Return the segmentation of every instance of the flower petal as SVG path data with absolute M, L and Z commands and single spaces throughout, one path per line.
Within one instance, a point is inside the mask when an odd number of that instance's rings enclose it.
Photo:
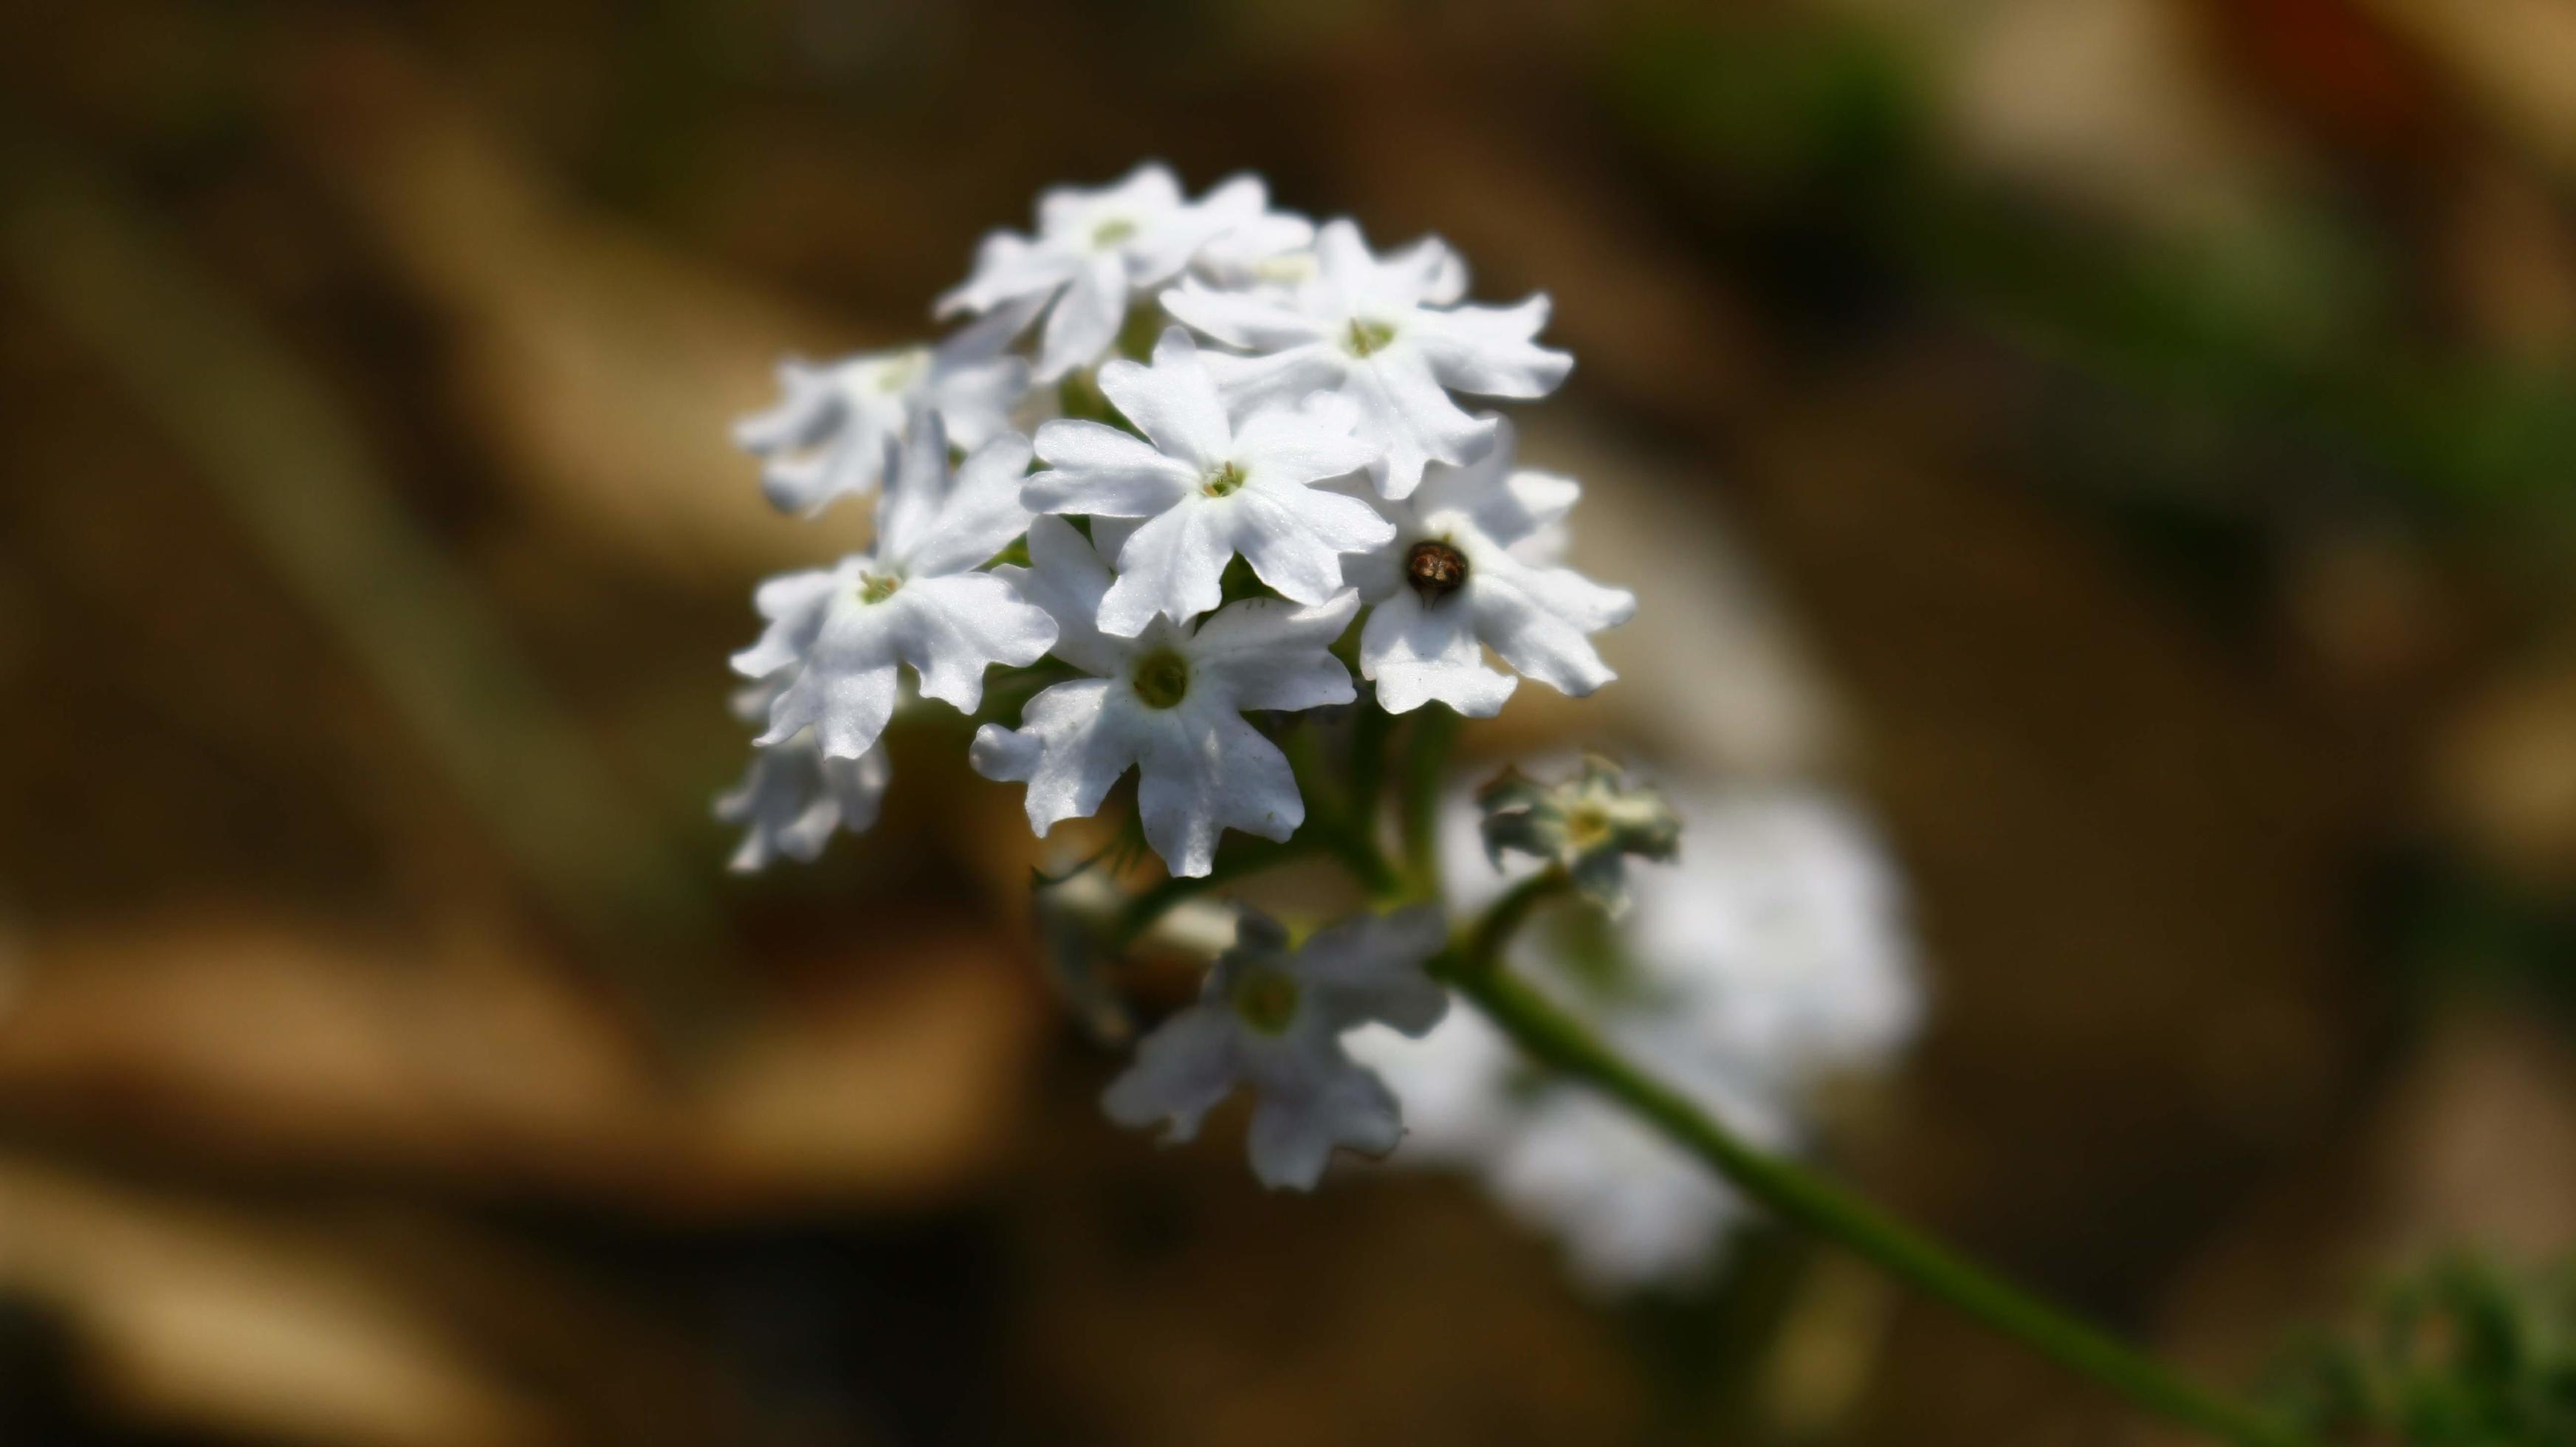
M 1464 590 L 1473 606 L 1478 634 L 1516 670 L 1573 696 L 1585 696 L 1616 677 L 1585 635 L 1626 621 L 1634 613 L 1634 594 L 1596 584 L 1569 569 L 1531 567 L 1504 556 L 1484 559 Z
M 1076 369 L 1096 364 L 1112 347 L 1125 316 L 1130 289 L 1123 264 L 1115 253 L 1094 256 L 1077 268 L 1047 315 L 1034 377 L 1041 383 L 1054 383 Z
M 1058 419 L 1038 427 L 1035 452 L 1050 465 L 1049 470 L 1029 476 L 1022 484 L 1022 502 L 1037 512 L 1152 518 L 1172 507 L 1193 489 L 1199 478 L 1188 465 L 1165 456 L 1143 441 L 1118 429 L 1083 419 Z
M 969 713 L 980 705 L 983 673 L 989 664 L 1027 665 L 1045 655 L 1057 637 L 1057 624 L 1046 611 L 1022 599 L 1007 581 L 984 572 L 911 579 L 873 610 L 886 613 L 894 649 L 920 676 L 920 692 Z
M 906 575 L 913 578 L 958 573 L 981 566 L 1026 530 L 1032 516 L 1022 502 L 1022 485 L 1030 455 L 1029 439 L 1013 431 L 991 439 L 964 460 L 927 531 L 898 559 Z
M 970 761 L 977 771 L 991 780 L 1026 783 L 1025 811 L 1032 830 L 1042 838 L 1056 821 L 1096 814 L 1106 793 L 1136 760 L 1136 735 L 1107 714 L 1117 706 L 1112 692 L 1125 685 L 1120 681 L 1092 677 L 1047 687 L 1028 703 L 1017 731 L 989 723 L 979 729 L 970 748 Z
M 1341 393 L 1358 405 L 1363 417 L 1362 433 L 1384 445 L 1387 454 L 1370 471 L 1385 496 L 1400 499 L 1413 493 L 1428 462 L 1461 463 L 1488 444 L 1494 427 L 1490 419 L 1473 418 L 1456 405 L 1438 383 L 1425 356 L 1401 334 L 1396 340 L 1350 367 Z
M 1327 323 L 1280 301 L 1249 293 L 1211 289 L 1192 279 L 1161 293 L 1159 301 L 1167 314 L 1217 341 L 1254 352 L 1269 353 L 1313 343 L 1327 336 Z
M 1234 1023 L 1222 1006 L 1194 1005 L 1176 1013 L 1140 1042 L 1134 1061 L 1105 1091 L 1101 1103 L 1112 1121 L 1133 1127 L 1168 1120 L 1165 1140 L 1177 1142 L 1193 1139 L 1205 1114 L 1231 1094 L 1240 1078 Z
M 1433 701 L 1443 702 L 1462 715 L 1480 718 L 1497 715 L 1516 687 L 1516 680 L 1487 668 L 1477 636 L 1477 616 L 1467 598 L 1454 593 L 1427 607 L 1414 589 L 1401 586 L 1376 605 L 1361 634 L 1360 657 L 1362 674 L 1375 682 L 1378 705 L 1392 713 L 1405 713 Z
M 735 872 L 755 872 L 782 856 L 805 863 L 817 858 L 834 831 L 863 832 L 874 824 L 890 773 L 889 757 L 881 744 L 855 760 L 824 757 L 808 733 L 779 745 L 756 750 L 739 784 L 716 799 L 713 813 L 721 821 L 745 827 L 744 835 L 727 868 Z
M 1343 588 L 1342 555 L 1381 547 L 1395 536 L 1392 523 L 1359 500 L 1300 485 L 1246 486 L 1222 510 L 1229 523 L 1233 550 L 1243 555 L 1263 582 L 1297 603 L 1314 604 L 1326 601 Z
M 1383 916 L 1362 912 L 1315 933 L 1297 954 L 1294 967 L 1301 982 L 1313 993 L 1315 1005 L 1338 1030 L 1375 1020 L 1419 1039 L 1441 1020 L 1449 1005 L 1448 991 L 1425 971 L 1424 964 L 1449 942 L 1445 910 L 1436 904 L 1419 904 Z
M 1296 1082 L 1294 1088 L 1263 1090 L 1247 1134 L 1253 1172 L 1265 1186 L 1312 1190 L 1337 1147 L 1346 1147 L 1376 1157 L 1392 1151 L 1402 1138 L 1401 1112 L 1395 1099 L 1378 1076 L 1344 1059 L 1340 1069 Z
M 1066 255 L 1037 246 L 1029 237 L 1006 231 L 994 231 L 980 242 L 974 267 L 967 281 L 938 298 L 933 313 L 941 319 L 963 313 L 981 314 L 1014 300 L 1042 303 L 1068 280 L 1074 268 Z M 1012 313 L 1023 327 L 1035 313 Z
M 1238 709 L 1298 710 L 1349 703 L 1357 696 L 1347 669 L 1328 649 L 1347 627 L 1359 603 L 1355 594 L 1345 592 L 1319 605 L 1297 606 L 1274 599 L 1245 599 L 1229 604 L 1202 622 L 1186 646 L 1194 669 Z
M 1180 623 L 1214 608 L 1222 601 L 1221 577 L 1234 550 L 1221 513 L 1229 510 L 1205 504 L 1214 501 L 1189 498 L 1138 527 L 1118 555 L 1119 578 L 1104 597 L 1099 625 L 1106 634 L 1129 638 L 1138 636 L 1158 613 Z
M 1125 640 L 1112 640 L 1101 633 L 1097 624 L 1101 601 L 1115 577 L 1092 544 L 1061 517 L 1041 516 L 1032 523 L 1028 535 L 1031 567 L 1000 566 L 992 571 L 1055 619 L 1059 628 L 1051 653 L 1097 677 L 1121 674 L 1130 647 Z
M 1177 326 L 1166 329 L 1155 346 L 1151 368 L 1124 359 L 1103 365 L 1097 380 L 1103 393 L 1165 456 L 1192 464 L 1203 474 L 1216 468 L 1230 456 L 1231 431 L 1215 382 L 1200 364 L 1198 352 L 1185 330 Z
M 1549 315 L 1549 299 L 1541 292 L 1512 307 L 1460 306 L 1450 310 L 1424 310 L 1415 316 L 1407 330 L 1430 362 L 1432 373 L 1447 387 L 1480 395 L 1514 398 L 1534 398 L 1546 395 L 1561 384 L 1573 365 L 1571 354 L 1538 346 L 1534 340 Z
M 1202 703 L 1195 697 L 1158 717 L 1142 751 L 1137 808 L 1145 835 L 1173 875 L 1194 877 L 1208 874 L 1219 834 L 1227 826 L 1276 841 L 1287 840 L 1303 820 L 1303 807 L 1289 763 L 1277 747 L 1229 709 Z
M 1354 473 L 1374 462 L 1383 449 L 1372 440 L 1351 435 L 1358 418 L 1356 407 L 1329 392 L 1312 396 L 1296 407 L 1266 407 L 1249 415 L 1233 440 L 1232 455 L 1250 475 L 1282 483 L 1310 483 Z

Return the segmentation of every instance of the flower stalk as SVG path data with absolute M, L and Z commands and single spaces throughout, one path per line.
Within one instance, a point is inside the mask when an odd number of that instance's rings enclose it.
M 1843 1246 L 1907 1284 L 2169 1421 L 2239 1447 L 2295 1447 L 2305 1439 L 2248 1408 L 2197 1386 L 2152 1357 L 2012 1285 L 1815 1173 L 1743 1142 L 1696 1103 L 1641 1068 L 1500 963 L 1506 946 L 1540 905 L 1575 891 L 1566 870 L 1552 866 L 1519 882 L 1429 965 L 1431 972 L 1468 998 L 1532 1059 L 1596 1089 L 1648 1123 L 1746 1195 L 1780 1216 Z
M 1921 1292 L 2168 1421 L 2234 1447 L 2300 1447 L 2305 1438 L 2244 1405 L 2194 1384 L 2151 1356 L 2017 1287 L 1819 1175 L 1743 1141 L 1692 1100 L 1660 1081 L 1501 964 L 1510 942 L 1542 905 L 1577 893 L 1566 869 L 1553 865 L 1517 882 L 1427 964 L 1429 972 L 1473 1003 L 1531 1059 L 1603 1093 L 1771 1212 L 1844 1247 Z M 1210 889 L 1315 851 L 1331 852 L 1371 894 L 1382 894 L 1400 872 L 1379 853 L 1373 829 L 1338 814 L 1318 818 L 1286 844 L 1229 850 L 1210 877 L 1169 879 L 1139 895 L 1119 922 L 1118 937 L 1130 941 L 1170 907 Z M 1435 830 L 1439 789 L 1457 719 L 1445 710 L 1427 710 L 1407 742 L 1403 774 L 1403 891 L 1415 901 L 1440 899 Z M 1385 731 L 1368 728 L 1358 736 L 1382 741 Z

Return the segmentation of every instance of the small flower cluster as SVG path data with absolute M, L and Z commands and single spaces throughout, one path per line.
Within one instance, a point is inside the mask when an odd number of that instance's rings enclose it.
M 1352 703 L 1358 690 L 1335 645 L 1358 621 L 1355 659 L 1378 707 L 1400 714 L 1437 701 L 1471 717 L 1495 714 L 1523 675 L 1580 696 L 1612 678 L 1589 637 L 1628 618 L 1635 599 L 1559 565 L 1560 523 L 1579 493 L 1570 480 L 1517 468 L 1510 424 L 1460 398 L 1536 399 L 1560 384 L 1572 360 L 1536 343 L 1549 311 L 1543 294 L 1506 308 L 1467 304 L 1465 265 L 1437 238 L 1379 254 L 1350 220 L 1313 223 L 1273 208 L 1259 179 L 1241 176 L 1190 200 L 1167 169 L 1148 164 L 1110 187 L 1043 194 L 1035 234 L 995 233 L 938 313 L 972 319 L 942 343 L 781 369 L 782 401 L 738 428 L 774 505 L 808 516 L 841 499 L 878 494 L 875 545 L 832 566 L 770 579 L 754 598 L 766 630 L 733 660 L 761 729 L 750 773 L 719 811 L 746 831 L 737 866 L 813 856 L 833 830 L 867 828 L 891 772 L 880 742 L 909 668 L 920 696 L 975 714 L 990 666 L 1053 670 L 1014 725 L 983 723 L 970 755 L 985 776 L 1024 784 L 1032 829 L 1091 815 L 1132 768 L 1142 833 L 1175 875 L 1206 874 L 1225 829 L 1285 841 L 1306 816 L 1290 762 L 1252 716 Z

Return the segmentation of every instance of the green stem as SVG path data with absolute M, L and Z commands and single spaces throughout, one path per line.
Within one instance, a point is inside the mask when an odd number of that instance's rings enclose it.
M 1321 839 L 1302 832 L 1286 841 L 1242 840 L 1219 852 L 1208 874 L 1200 876 L 1168 876 L 1130 898 L 1112 926 L 1106 942 L 1112 953 L 1125 949 L 1173 908 L 1195 897 L 1242 878 L 1257 874 L 1325 847 Z
M 1447 762 L 1459 728 L 1459 716 L 1441 704 L 1426 704 L 1415 712 L 1405 752 L 1401 823 L 1406 878 L 1413 889 L 1427 898 L 1439 898 L 1439 816 Z
M 1467 963 L 1460 968 L 1490 972 L 1500 959 L 1502 951 L 1537 906 L 1571 889 L 1571 879 L 1561 867 L 1553 865 L 1518 882 L 1497 899 L 1476 926 L 1463 957 Z
M 1522 980 L 1494 965 L 1499 951 L 1528 909 L 1564 886 L 1541 874 L 1504 897 L 1462 947 L 1436 961 L 1434 968 L 1471 999 L 1531 1056 L 1604 1092 L 1673 1139 L 1750 1197 L 1780 1215 L 1843 1245 L 1901 1280 L 2169 1420 L 2241 1447 L 2290 1447 L 2303 1439 L 2250 1410 L 2198 1388 L 2148 1356 L 1995 1277 L 1814 1173 L 1747 1146 L 1686 1097 L 1640 1069 Z
M 1361 882 L 1373 897 L 1384 899 L 1401 892 L 1406 882 L 1388 862 L 1374 837 L 1374 818 L 1360 815 L 1351 794 L 1341 789 L 1323 754 L 1318 731 L 1310 726 L 1297 726 L 1285 731 L 1278 741 L 1296 776 L 1307 808 L 1307 818 L 1296 837 L 1334 854 Z
M 1386 748 L 1394 719 L 1371 699 L 1363 699 L 1352 730 L 1351 767 L 1352 772 L 1351 811 L 1355 824 L 1375 837 L 1380 827 L 1380 811 L 1386 767 Z

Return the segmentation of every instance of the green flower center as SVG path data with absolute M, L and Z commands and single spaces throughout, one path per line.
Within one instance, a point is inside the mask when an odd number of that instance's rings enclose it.
M 883 601 L 899 590 L 902 580 L 898 575 L 862 571 L 858 596 L 864 604 L 875 604 Z
M 1134 222 L 1123 218 L 1105 220 L 1098 224 L 1092 232 L 1091 244 L 1094 249 L 1105 250 L 1119 245 L 1131 239 L 1137 234 L 1138 228 Z
M 916 350 L 888 360 L 880 366 L 875 379 L 877 391 L 887 394 L 899 393 L 911 384 L 927 366 L 928 356 L 924 351 Z
M 1285 1031 L 1294 1020 L 1299 1003 L 1300 987 L 1292 976 L 1276 968 L 1256 967 L 1246 972 L 1236 983 L 1231 993 L 1231 1003 L 1238 1014 L 1250 1028 L 1262 1034 L 1277 1035 Z
M 1212 497 L 1226 497 L 1240 489 L 1245 480 L 1245 474 L 1239 464 L 1229 461 L 1203 479 L 1202 490 L 1205 495 Z
M 1566 836 L 1578 849 L 1589 850 L 1597 847 L 1609 838 L 1612 831 L 1612 820 L 1608 809 L 1600 804 L 1587 802 L 1576 806 L 1565 817 Z
M 1395 338 L 1396 330 L 1393 325 L 1382 321 L 1354 319 L 1349 326 L 1344 340 L 1346 348 L 1356 357 L 1365 358 L 1389 344 Z
M 1176 707 L 1187 696 L 1190 680 L 1190 666 L 1183 656 L 1171 649 L 1158 649 L 1137 660 L 1131 676 L 1134 692 L 1149 707 L 1160 710 Z

